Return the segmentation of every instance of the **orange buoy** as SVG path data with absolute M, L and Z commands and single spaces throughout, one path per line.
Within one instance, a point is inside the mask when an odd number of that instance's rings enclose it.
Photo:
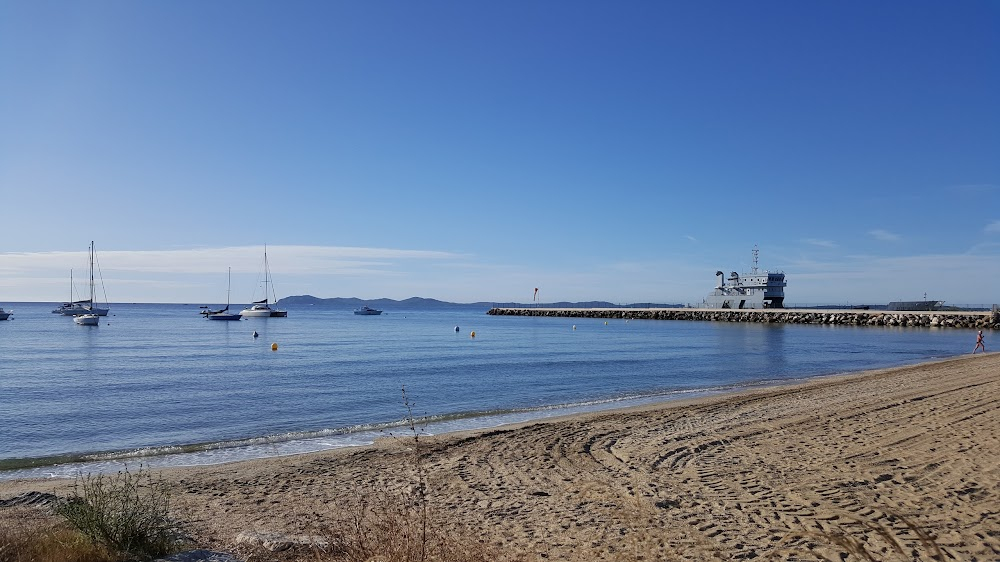
M 278 347 L 278 344 L 276 343 L 272 343 L 271 346 L 271 350 L 273 351 L 277 351 Z

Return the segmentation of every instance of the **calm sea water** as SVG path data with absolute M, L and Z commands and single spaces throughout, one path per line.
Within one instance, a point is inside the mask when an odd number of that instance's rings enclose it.
M 454 311 L 388 310 L 381 316 L 356 316 L 347 310 L 291 308 L 288 317 L 213 323 L 199 316 L 197 305 L 115 305 L 99 327 L 78 326 L 69 318 L 50 313 L 55 303 L 3 304 L 16 315 L 0 325 L 0 478 L 62 476 L 119 469 L 124 462 L 155 467 L 213 463 L 367 444 L 384 434 L 406 435 L 403 390 L 422 431 L 433 433 L 493 426 L 506 423 L 838 373 L 905 364 L 968 353 L 974 340 L 967 330 L 779 325 L 513 317 L 492 317 L 479 307 Z

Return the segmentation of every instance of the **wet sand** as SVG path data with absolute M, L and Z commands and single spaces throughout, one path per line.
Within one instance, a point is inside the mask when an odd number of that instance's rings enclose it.
M 367 489 L 410 489 L 425 475 L 431 519 L 438 528 L 462 528 L 501 548 L 503 553 L 528 559 L 569 560 L 743 559 L 858 560 L 1000 560 L 1000 354 L 987 354 L 701 399 L 524 424 L 487 431 L 422 438 L 417 446 L 404 434 L 369 447 L 214 466 L 173 469 L 161 473 L 173 490 L 174 507 L 200 545 L 226 550 L 242 530 L 268 531 L 292 535 L 312 533 L 328 524 L 330 515 Z M 0 481 L 0 499 L 31 490 L 62 493 L 67 483 L 51 481 Z

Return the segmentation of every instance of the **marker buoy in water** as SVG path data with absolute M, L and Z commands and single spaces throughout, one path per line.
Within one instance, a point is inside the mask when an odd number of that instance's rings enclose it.
M 252 336 L 253 338 L 257 338 L 259 336 L 257 332 L 255 331 L 253 331 Z
M 458 326 L 456 326 L 454 330 L 456 331 L 454 332 L 458 332 L 460 331 L 460 327 Z
M 276 343 L 272 343 L 271 346 L 271 350 L 273 351 L 277 351 L 278 347 L 278 344 Z
M 578 329 L 577 328 L 576 325 L 573 325 L 572 328 L 574 330 Z
M 473 331 L 470 334 L 471 339 L 476 337 L 476 333 L 477 332 Z
M 605 320 L 604 325 L 608 325 L 608 322 L 606 321 Z

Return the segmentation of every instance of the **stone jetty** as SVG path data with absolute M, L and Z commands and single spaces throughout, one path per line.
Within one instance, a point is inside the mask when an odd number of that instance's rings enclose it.
M 682 320 L 728 322 L 843 325 L 862 326 L 891 326 L 945 328 L 983 329 L 1000 330 L 1000 312 L 944 311 L 829 310 L 807 309 L 768 309 L 746 310 L 679 308 L 596 308 L 584 309 L 527 307 L 523 308 L 494 308 L 488 311 L 489 315 L 506 316 L 531 316 L 612 319 Z

